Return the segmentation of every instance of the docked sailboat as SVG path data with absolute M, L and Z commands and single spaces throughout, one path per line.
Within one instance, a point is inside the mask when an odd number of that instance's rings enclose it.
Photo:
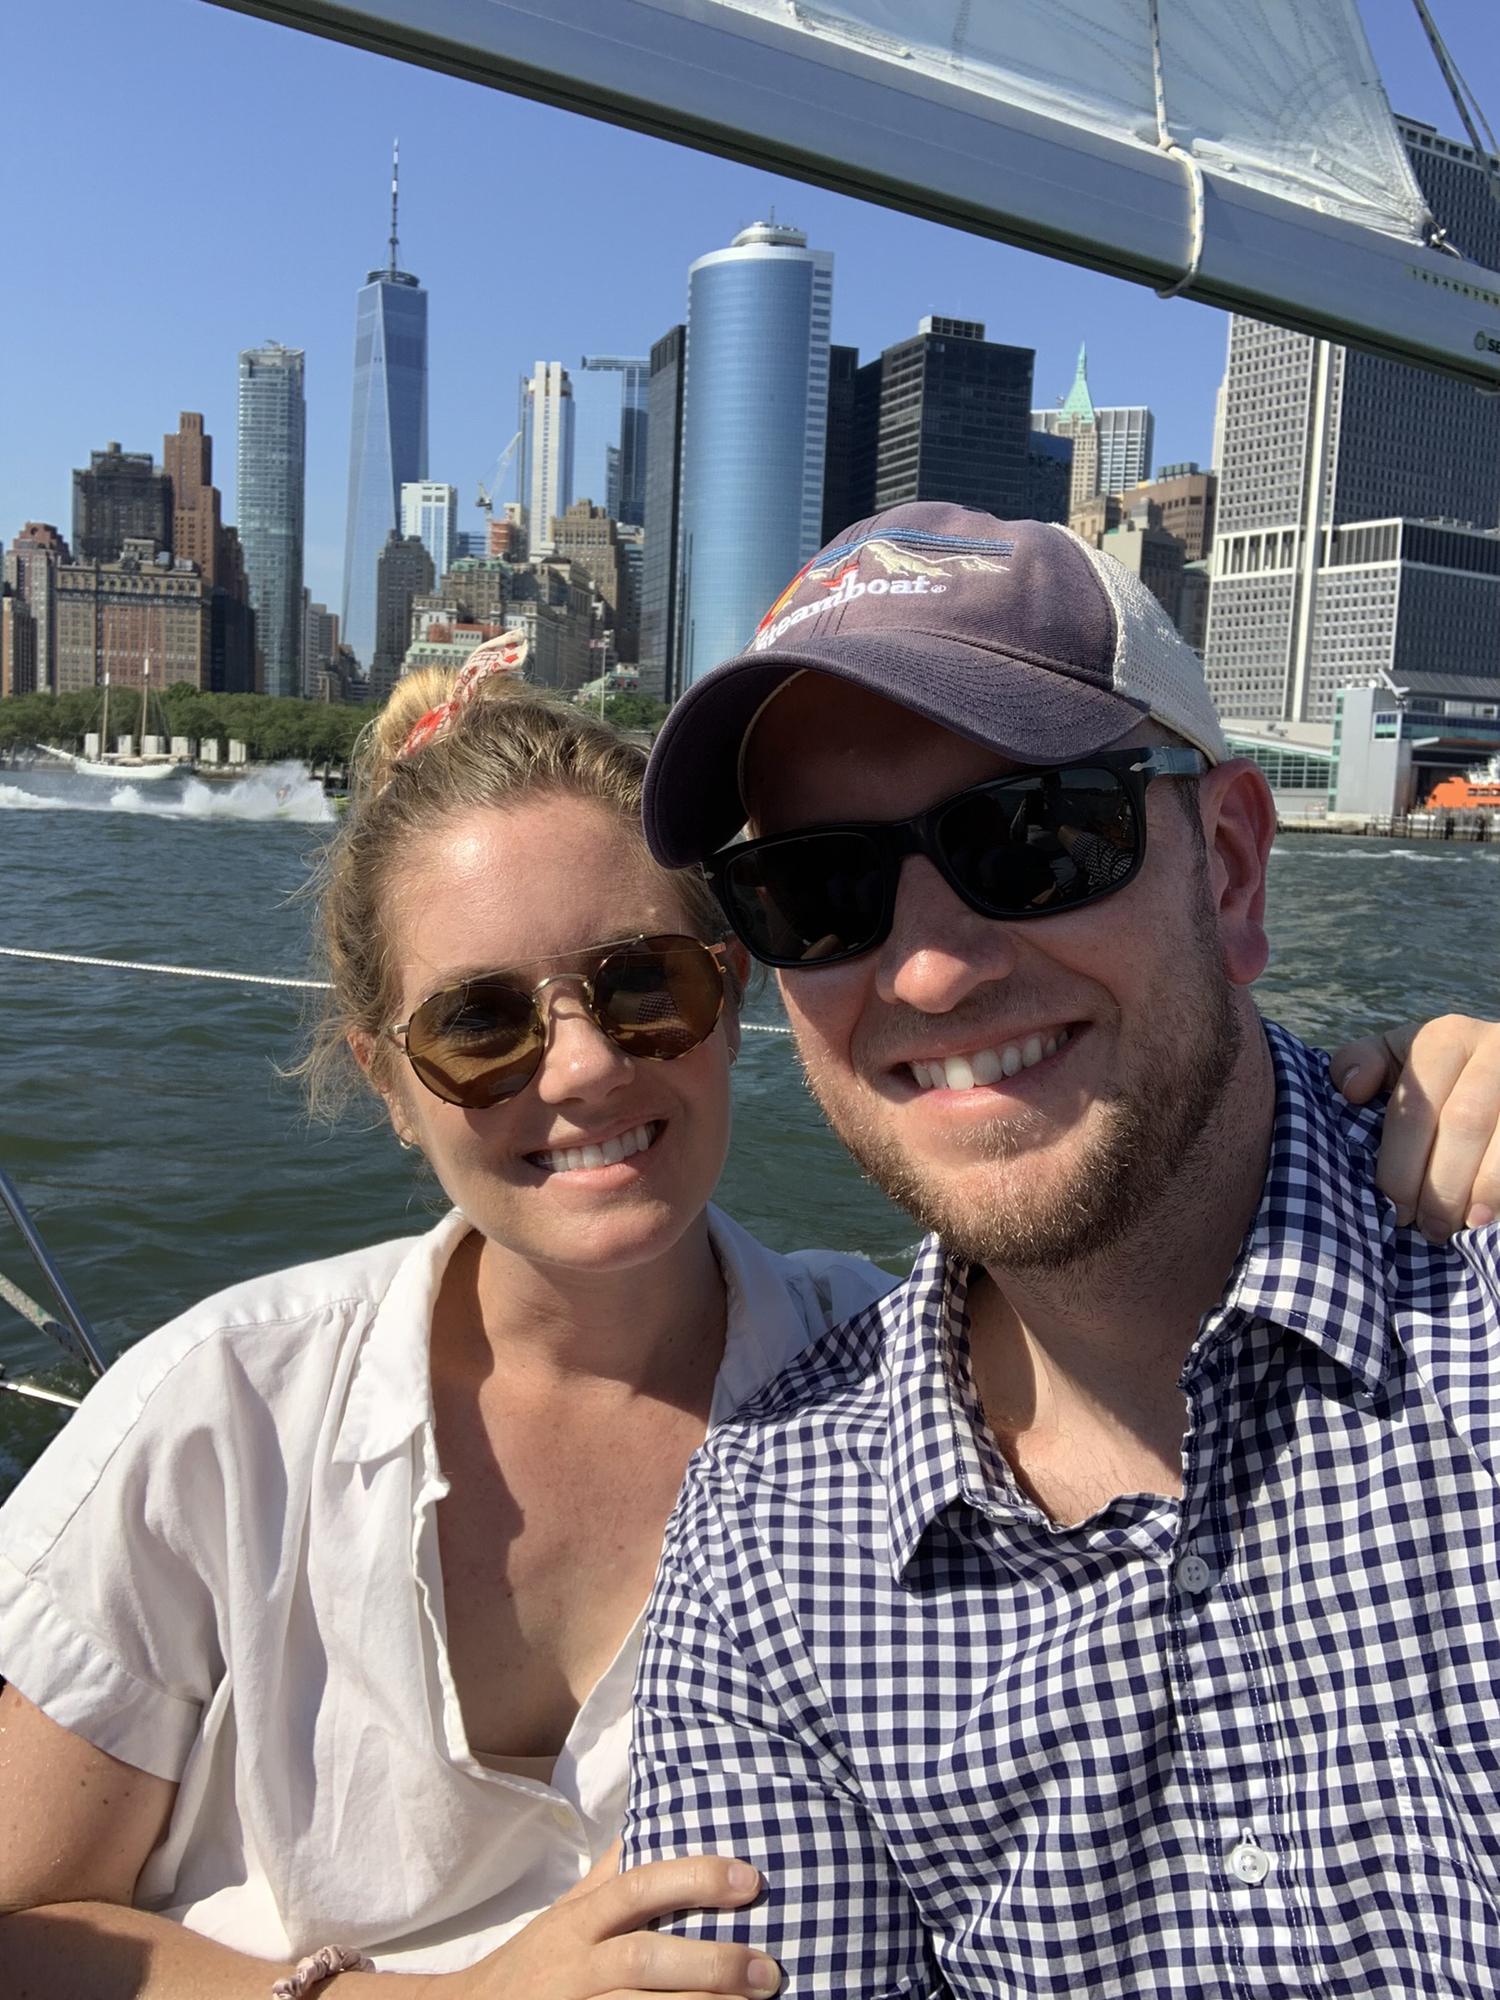
M 109 777 L 117 782 L 123 777 L 133 782 L 162 780 L 193 768 L 188 757 L 172 753 L 167 732 L 154 736 L 148 733 L 151 696 L 151 663 L 148 655 L 144 663 L 136 732 L 120 736 L 116 748 L 109 749 L 110 674 L 107 669 L 103 676 L 103 698 L 98 730 L 86 733 L 82 755 L 47 745 L 37 746 L 48 755 L 68 765 L 77 775 Z

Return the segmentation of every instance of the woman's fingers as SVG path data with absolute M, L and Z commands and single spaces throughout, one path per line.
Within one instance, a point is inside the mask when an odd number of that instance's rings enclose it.
M 760 1889 L 760 1875 L 748 1864 L 726 1857 L 699 1855 L 649 1863 L 617 1875 L 588 1892 L 590 1924 L 600 1940 L 639 1930 L 658 1917 L 695 1909 L 740 1907 L 752 1901 Z
M 1457 1229 L 1491 1219 L 1500 1207 L 1500 1148 L 1495 1144 L 1500 1123 L 1500 1028 L 1461 1016 L 1446 1016 L 1415 1030 L 1393 1030 L 1387 1038 L 1405 1064 L 1395 1082 L 1378 1160 L 1377 1183 L 1395 1204 L 1400 1222 L 1415 1221 L 1427 1236 L 1441 1240 Z
M 650 1932 L 638 1932 L 599 1944 L 590 1961 L 590 1972 L 602 1994 L 670 1994 L 677 2000 L 687 1994 L 740 1996 L 740 2000 L 768 2000 L 781 1986 L 780 1968 L 769 1958 L 744 1946 L 728 1943 L 686 1939 Z
M 1361 1106 L 1395 1083 L 1415 1031 L 1414 1025 L 1390 1030 L 1385 1037 L 1371 1036 L 1341 1045 L 1330 1057 L 1330 1068 L 1333 1081 L 1348 1101 Z

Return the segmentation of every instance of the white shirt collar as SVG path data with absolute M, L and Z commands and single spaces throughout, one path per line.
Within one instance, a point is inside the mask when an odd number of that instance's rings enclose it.
M 396 1449 L 433 1418 L 428 1344 L 436 1301 L 446 1265 L 471 1225 L 454 1209 L 422 1237 L 415 1239 L 376 1306 L 361 1342 L 332 1453 L 335 1463 L 368 1463 Z M 726 1283 L 728 1312 L 725 1352 L 713 1395 L 709 1422 L 718 1423 L 766 1385 L 805 1344 L 809 1328 L 827 1319 L 803 1294 L 815 1281 L 811 1270 L 768 1249 L 712 1204 L 708 1211 L 710 1239 Z M 865 1300 L 851 1300 L 851 1311 Z

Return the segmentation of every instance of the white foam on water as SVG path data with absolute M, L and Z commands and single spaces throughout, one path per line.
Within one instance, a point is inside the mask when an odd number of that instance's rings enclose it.
M 0 784 L 0 810 L 41 810 L 122 814 L 168 820 L 210 822 L 224 821 L 255 822 L 281 820 L 305 824 L 328 823 L 334 818 L 332 805 L 321 787 L 295 759 L 254 770 L 238 780 L 207 782 L 190 776 L 179 790 L 175 779 L 144 787 L 126 782 L 101 795 L 95 779 L 47 773 L 56 789 L 38 790 L 11 783 Z

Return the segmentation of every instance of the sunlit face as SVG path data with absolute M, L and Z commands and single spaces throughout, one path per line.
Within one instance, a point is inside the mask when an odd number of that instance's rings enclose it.
M 905 860 L 890 939 L 867 956 L 838 967 L 778 974 L 810 1085 L 837 1133 L 879 1185 L 962 1256 L 996 1266 L 1055 1268 L 1109 1247 L 1145 1212 L 1216 1106 L 1234 1062 L 1243 1021 L 1223 959 L 1207 864 L 1167 780 L 1148 789 L 1146 863 L 1128 887 L 1091 905 L 1039 921 L 1004 923 L 968 910 L 924 855 Z M 822 675 L 804 674 L 764 711 L 748 747 L 745 784 L 756 832 L 776 833 L 839 819 L 901 819 L 1014 767 L 1004 759 L 879 698 Z M 1161 741 L 1149 724 L 1124 741 Z
M 640 1265 L 671 1250 L 700 1216 L 721 1171 L 729 1139 L 729 1066 L 736 1023 L 729 1005 L 709 1040 L 672 1062 L 631 1059 L 592 1023 L 577 985 L 562 980 L 542 993 L 549 1037 L 540 1071 L 515 1098 L 481 1111 L 466 1110 L 433 1097 L 398 1056 L 385 1094 L 397 1132 L 419 1144 L 448 1196 L 494 1244 L 533 1263 L 565 1270 L 601 1272 Z M 672 884 L 611 811 L 578 798 L 551 797 L 457 815 L 420 846 L 391 886 L 390 922 L 400 981 L 400 1021 L 429 995 L 478 974 L 526 965 L 517 982 L 531 986 L 551 972 L 567 970 L 579 949 L 642 934 L 695 931 Z M 558 1156 L 639 1132 L 651 1134 L 646 1148 L 604 1165 L 567 1167 Z

